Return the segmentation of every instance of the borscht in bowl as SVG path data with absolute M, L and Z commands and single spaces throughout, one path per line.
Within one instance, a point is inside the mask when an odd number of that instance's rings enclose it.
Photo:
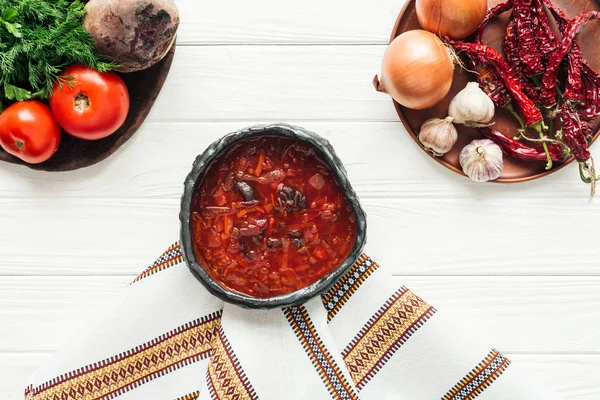
M 228 135 L 214 143 L 197 159 L 186 181 L 181 214 L 181 239 L 185 259 L 194 275 L 215 295 L 226 301 L 250 308 L 273 308 L 302 303 L 326 289 L 347 271 L 358 257 L 365 243 L 366 217 L 348 181 L 345 170 L 328 141 L 311 132 L 288 125 L 271 125 L 251 128 Z

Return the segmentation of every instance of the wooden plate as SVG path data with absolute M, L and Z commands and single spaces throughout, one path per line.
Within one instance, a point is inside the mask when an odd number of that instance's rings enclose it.
M 417 144 L 422 147 L 417 138 L 417 134 L 423 122 L 430 118 L 446 118 L 450 100 L 471 81 L 475 80 L 474 75 L 456 67 L 453 84 L 449 93 L 438 105 L 426 110 L 413 110 L 402 106 L 394 101 L 396 109 L 404 125 Z M 560 164 L 555 163 L 553 169 L 545 171 L 545 162 L 528 163 L 509 157 L 504 157 L 505 168 L 503 174 L 494 182 L 509 183 L 527 181 L 548 175 L 569 164 L 573 159 L 568 160 Z M 579 36 L 579 44 L 587 61 L 595 71 L 600 72 L 600 53 L 597 48 L 600 41 L 600 24 L 592 20 Z M 482 137 L 477 130 L 458 126 L 459 138 L 456 144 L 451 151 L 442 157 L 432 157 L 438 162 L 448 168 L 464 176 L 459 163 L 459 154 L 463 147 L 471 141 Z M 399 15 L 393 30 L 390 41 L 405 31 L 417 29 L 421 29 L 417 19 L 415 8 L 415 0 L 409 0 Z M 491 21 L 485 31 L 483 39 L 484 43 L 501 51 L 504 34 L 510 11 Z M 559 7 L 571 18 L 581 11 L 588 9 L 600 11 L 600 2 L 596 0 L 553 0 L 555 5 Z M 502 109 L 496 108 L 495 129 L 507 134 L 514 136 L 519 128 L 518 124 L 510 114 Z M 596 120 L 593 125 L 594 131 L 594 140 L 599 136 L 600 120 Z M 501 2 L 500 0 L 488 0 L 491 7 Z M 548 18 L 553 21 L 552 17 Z
M 176 47 L 174 43 L 167 55 L 156 65 L 146 70 L 128 74 L 121 74 L 129 90 L 131 104 L 128 116 L 122 127 L 114 134 L 106 138 L 95 141 L 89 141 L 78 139 L 63 132 L 60 145 L 56 153 L 46 162 L 35 165 L 28 164 L 4 151 L 0 147 L 0 161 L 25 165 L 32 169 L 56 172 L 75 170 L 96 164 L 109 156 L 134 135 L 146 118 L 163 86 L 171 66 Z

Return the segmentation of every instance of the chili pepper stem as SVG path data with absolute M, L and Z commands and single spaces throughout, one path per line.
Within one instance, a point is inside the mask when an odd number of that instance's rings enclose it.
M 583 182 L 591 185 L 591 191 L 590 193 L 592 197 L 595 196 L 596 188 L 596 183 L 600 180 L 600 176 L 596 175 L 594 160 L 590 157 L 588 161 L 579 163 L 579 170 L 580 176 Z M 588 174 L 586 177 L 586 170 Z
M 548 162 L 547 163 L 545 168 L 546 170 L 550 170 L 553 166 L 553 164 L 548 148 L 546 141 L 542 142 L 542 145 L 546 154 Z M 545 137 L 543 133 L 540 133 L 540 138 L 542 139 L 546 138 Z
M 525 123 L 523 119 L 515 110 L 512 104 L 513 103 L 508 103 L 505 107 L 505 109 L 507 109 L 519 123 L 522 130 L 525 129 Z
M 553 163 L 548 148 L 546 141 L 546 137 L 543 131 L 548 129 L 548 128 L 544 123 L 542 119 L 530 127 L 534 129 L 539 133 L 540 139 L 542 139 L 542 145 L 547 158 L 547 163 L 545 169 L 549 170 L 553 167 Z
M 518 139 L 524 139 L 528 141 L 539 143 L 544 143 L 542 142 L 553 144 L 557 144 L 566 147 L 566 145 L 564 141 L 558 139 L 545 137 L 543 138 L 536 138 L 527 136 L 524 131 L 519 131 L 519 134 Z
M 584 170 L 587 169 L 587 164 L 584 162 L 580 162 L 579 165 L 579 171 L 580 177 L 583 182 L 587 184 L 590 184 L 591 182 L 591 178 L 585 175 Z

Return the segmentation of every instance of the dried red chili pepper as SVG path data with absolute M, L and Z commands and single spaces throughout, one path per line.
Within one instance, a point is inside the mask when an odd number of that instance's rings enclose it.
M 565 102 L 561 108 L 560 116 L 562 124 L 562 135 L 567 145 L 573 154 L 576 160 L 580 162 L 585 162 L 590 159 L 591 155 L 588 149 L 588 139 L 575 108 L 571 103 Z
M 581 124 L 582 130 L 582 134 L 585 136 L 588 141 L 592 139 L 593 131 L 592 127 L 590 123 L 590 122 L 581 120 Z
M 600 115 L 600 76 L 593 71 L 585 62 L 584 60 L 581 71 L 583 86 L 582 93 L 583 91 L 585 97 L 582 102 L 583 106 L 580 112 L 581 117 L 587 120 L 591 120 L 594 119 Z
M 582 103 L 584 99 L 582 74 L 583 58 L 577 54 L 573 50 L 567 55 L 567 79 L 563 96 L 564 99 L 575 102 Z
M 546 150 L 542 147 L 530 147 L 522 142 L 506 136 L 502 133 L 496 130 L 486 127 L 479 130 L 485 137 L 491 140 L 501 147 L 501 148 L 505 154 L 524 161 L 546 161 L 547 157 Z M 547 144 L 548 150 L 552 161 L 562 162 L 564 158 L 562 146 L 555 144 Z
M 542 77 L 541 96 L 541 103 L 546 106 L 550 106 L 556 103 L 556 93 L 557 79 L 560 65 L 563 59 L 573 46 L 575 38 L 580 32 L 588 21 L 600 18 L 600 12 L 587 10 L 580 13 L 574 20 L 570 21 L 563 35 L 563 38 L 558 48 L 551 57 L 548 63 L 546 71 Z
M 511 99 L 510 95 L 502 79 L 493 66 L 481 57 L 475 55 L 470 57 L 472 68 L 477 74 L 477 80 L 481 89 L 483 90 L 494 103 L 497 107 L 505 107 L 510 103 Z
M 506 107 L 511 100 L 510 95 L 502 79 L 496 71 L 494 67 L 483 57 L 473 54 L 469 58 L 473 70 L 477 72 L 477 80 L 480 87 L 498 107 Z M 475 43 L 481 43 L 484 31 L 491 19 L 509 10 L 513 7 L 513 0 L 508 0 L 504 3 L 498 4 L 488 10 L 484 19 L 478 29 L 475 38 Z
M 476 43 L 482 43 L 483 33 L 488 23 L 495 17 L 513 8 L 513 0 L 507 0 L 505 3 L 501 3 L 489 9 L 488 10 L 484 19 L 478 28 L 475 40 Z
M 556 7 L 552 2 L 551 0 L 542 0 L 543 4 L 549 9 L 553 16 L 556 21 L 559 25 L 560 30 L 563 30 L 565 26 L 563 26 L 563 25 L 568 23 L 568 19 L 566 15 L 561 9 Z
M 521 59 L 519 55 L 518 46 L 518 40 L 517 36 L 516 23 L 514 19 L 510 17 L 510 19 L 505 32 L 503 49 L 506 57 L 507 61 L 515 71 L 519 74 L 522 72 L 523 67 Z
M 535 101 L 539 98 L 539 90 L 530 83 L 526 78 L 522 76 L 523 64 L 519 55 L 516 22 L 511 18 L 507 26 L 504 39 L 504 51 L 507 61 L 519 77 L 523 86 L 523 90 L 527 95 L 530 98 Z
M 570 21 L 564 12 L 559 8 L 555 7 L 551 0 L 541 0 L 547 6 L 554 18 L 562 35 L 566 32 Z M 577 43 L 573 43 L 571 51 L 568 53 L 575 58 L 578 58 L 577 62 L 581 61 L 583 64 L 587 65 L 587 61 L 583 57 L 583 55 L 579 46 Z M 556 50 L 560 44 L 560 42 L 557 38 L 557 46 Z
M 531 25 L 535 35 L 537 46 L 543 62 L 547 62 L 552 54 L 558 48 L 559 42 L 558 38 L 555 35 L 551 28 L 541 0 L 532 0 L 531 5 Z
M 532 25 L 532 0 L 515 0 L 514 3 L 513 17 L 516 23 L 518 43 L 519 53 L 521 59 L 523 63 L 523 71 L 530 76 L 536 75 L 542 73 L 544 69 L 542 63 L 540 53 L 538 49 L 534 31 Z
M 568 88 L 572 83 L 567 82 L 565 96 L 574 101 L 579 101 L 583 103 L 582 109 L 579 113 L 581 118 L 585 120 L 592 120 L 600 115 L 600 76 L 592 69 L 584 58 L 580 48 L 577 43 L 573 43 L 572 48 L 568 55 L 569 59 L 569 64 L 576 63 L 582 65 L 579 71 L 576 66 L 569 66 L 571 72 L 569 75 L 574 82 L 581 81 L 583 86 L 581 92 L 584 97 L 583 99 L 579 96 L 576 88 Z M 542 0 L 551 12 L 558 25 L 560 30 L 564 35 L 569 25 L 569 20 L 562 10 L 554 6 L 551 0 Z
M 474 55 L 478 55 L 482 57 L 493 65 L 497 73 L 502 77 L 507 89 L 514 99 L 521 114 L 524 118 L 526 126 L 530 126 L 540 132 L 543 124 L 543 119 L 541 114 L 535 104 L 523 91 L 523 85 L 521 81 L 514 71 L 499 53 L 494 49 L 483 44 L 475 43 L 468 43 L 456 41 L 446 38 L 456 49 L 465 51 L 469 54 Z

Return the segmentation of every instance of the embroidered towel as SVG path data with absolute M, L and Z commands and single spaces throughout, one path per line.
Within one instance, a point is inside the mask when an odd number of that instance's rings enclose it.
M 463 400 L 476 398 L 486 400 L 551 400 L 561 398 L 556 394 L 527 380 L 508 359 L 491 346 L 468 337 L 464 327 L 457 329 L 455 323 L 407 288 L 398 286 L 386 271 L 364 254 L 329 291 L 301 306 L 265 311 L 247 310 L 222 302 L 209 294 L 191 274 L 183 261 L 179 244 L 175 244 L 126 288 L 110 307 L 95 315 L 72 340 L 68 347 L 57 353 L 52 362 L 35 373 L 24 395 L 27 400 L 118 399 L 170 400 L 241 399 L 281 400 L 310 399 L 342 399 Z

